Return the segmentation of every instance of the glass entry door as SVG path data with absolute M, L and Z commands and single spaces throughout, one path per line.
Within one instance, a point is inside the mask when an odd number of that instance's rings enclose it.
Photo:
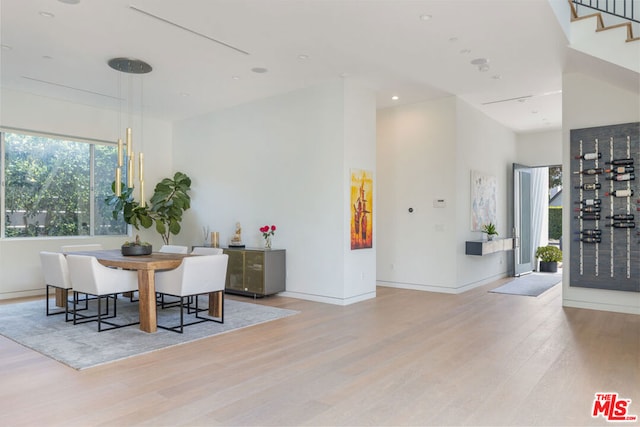
M 531 201 L 532 191 L 532 184 L 531 167 L 517 164 L 514 163 L 513 168 L 514 210 L 514 252 L 514 275 L 517 276 L 532 272 L 533 268 L 534 255 L 532 252 L 532 246 L 531 242 L 532 234 L 531 220 L 532 216 L 532 205 Z

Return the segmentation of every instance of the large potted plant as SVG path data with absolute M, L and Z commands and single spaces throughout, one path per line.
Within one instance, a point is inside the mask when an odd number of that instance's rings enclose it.
M 190 197 L 188 193 L 190 191 L 191 179 L 185 174 L 181 172 L 176 172 L 173 178 L 166 178 L 157 184 L 151 197 L 149 205 L 141 206 L 139 202 L 135 201 L 132 194 L 133 188 L 126 188 L 125 183 L 121 183 L 121 196 L 115 196 L 115 181 L 112 185 L 113 194 L 107 197 L 105 201 L 112 209 L 112 214 L 115 219 L 122 211 L 125 222 L 139 229 L 139 227 L 148 228 L 155 222 L 156 231 L 161 235 L 164 244 L 168 244 L 171 234 L 176 235 L 180 232 L 183 213 L 190 208 Z
M 538 247 L 535 254 L 536 258 L 540 258 L 539 271 L 542 272 L 550 272 L 554 273 L 557 272 L 558 263 L 562 261 L 562 251 L 558 247 L 549 245 L 545 246 Z

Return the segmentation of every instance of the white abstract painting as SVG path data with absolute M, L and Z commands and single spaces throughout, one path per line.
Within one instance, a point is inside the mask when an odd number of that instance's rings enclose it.
M 471 171 L 471 231 L 481 231 L 483 225 L 490 223 L 496 224 L 497 184 L 497 180 L 495 176 L 490 175 L 477 171 Z

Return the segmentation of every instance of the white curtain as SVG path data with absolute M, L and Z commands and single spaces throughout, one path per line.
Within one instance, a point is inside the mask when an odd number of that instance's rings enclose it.
M 548 245 L 548 222 L 549 200 L 549 167 L 532 168 L 531 179 L 532 183 L 531 202 L 532 215 L 531 216 L 531 248 L 535 258 L 535 252 L 538 247 Z M 534 258 L 534 266 L 538 264 Z

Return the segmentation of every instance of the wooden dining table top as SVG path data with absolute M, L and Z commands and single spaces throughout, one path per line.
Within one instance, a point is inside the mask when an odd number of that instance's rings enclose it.
M 193 255 L 189 254 L 163 253 L 155 252 L 148 255 L 128 256 L 122 255 L 120 248 L 111 250 L 85 251 L 70 252 L 70 254 L 94 256 L 101 264 L 110 267 L 117 267 L 125 269 L 138 270 L 156 270 L 173 269 L 180 266 L 183 259 Z

